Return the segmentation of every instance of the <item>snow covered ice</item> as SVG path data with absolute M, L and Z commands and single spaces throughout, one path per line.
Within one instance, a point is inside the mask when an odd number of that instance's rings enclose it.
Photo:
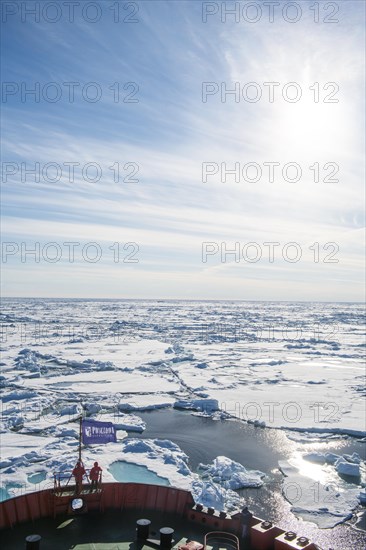
M 244 487 L 262 487 L 272 473 L 247 469 L 244 457 L 241 464 L 221 455 L 209 464 L 202 464 L 196 473 L 191 470 L 188 456 L 162 433 L 158 439 L 143 439 L 147 420 L 138 416 L 141 411 L 171 408 L 213 418 L 235 418 L 253 424 L 257 429 L 284 429 L 297 451 L 287 464 L 280 467 L 285 474 L 283 492 L 294 513 L 325 528 L 347 519 L 364 500 L 365 457 L 316 451 L 316 445 L 348 437 L 365 438 L 364 411 L 364 322 L 362 305 L 352 304 L 137 301 L 41 300 L 5 299 L 1 316 L 2 336 L 2 362 L 1 366 L 2 410 L 1 428 L 2 442 L 1 474 L 3 498 L 52 485 L 52 471 L 69 471 L 75 463 L 78 440 L 77 419 L 81 413 L 93 419 L 113 422 L 117 429 L 117 443 L 84 448 L 83 455 L 87 465 L 97 459 L 103 465 L 105 481 L 115 480 L 109 469 L 114 462 L 123 461 L 145 466 L 174 485 L 191 490 L 198 503 L 232 511 L 244 502 L 235 491 Z M 334 483 L 339 489 L 326 504 L 308 493 L 309 478 L 319 482 L 321 492 Z M 301 498 L 285 490 L 290 480 L 301 490 Z M 137 432 L 143 438 L 134 439 Z
M 264 472 L 248 470 L 240 464 L 224 456 L 219 456 L 209 465 L 200 464 L 199 468 L 203 471 L 202 478 L 204 479 L 208 479 L 225 487 L 231 489 L 239 489 L 249 487 L 260 487 L 264 484 L 262 480 L 265 476 Z

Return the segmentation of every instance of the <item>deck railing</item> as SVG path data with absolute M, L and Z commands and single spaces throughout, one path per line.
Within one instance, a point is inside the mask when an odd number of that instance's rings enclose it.
M 70 491 L 76 488 L 76 484 L 72 472 L 54 472 L 53 476 L 54 478 L 54 494 L 61 494 L 70 490 Z M 91 470 L 87 470 L 83 477 L 82 483 L 82 487 L 91 489 L 91 481 L 89 475 Z M 98 477 L 97 484 L 97 491 L 101 491 L 102 481 L 102 472 L 100 472 Z
M 213 531 L 205 534 L 204 545 L 205 550 L 209 547 L 211 547 L 215 550 L 221 549 L 223 548 L 229 550 L 239 550 L 239 540 L 237 536 L 231 533 L 220 531 Z

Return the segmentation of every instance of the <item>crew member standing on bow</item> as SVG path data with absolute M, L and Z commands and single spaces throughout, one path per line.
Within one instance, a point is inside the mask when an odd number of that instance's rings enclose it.
M 86 473 L 83 465 L 81 461 L 78 461 L 75 467 L 72 472 L 73 477 L 74 475 L 76 485 L 75 494 L 78 495 L 81 493 L 82 487 L 82 481 L 83 477 Z
M 98 462 L 95 462 L 93 467 L 90 471 L 89 477 L 91 481 L 91 492 L 93 492 L 93 490 L 97 491 L 98 483 L 102 470 L 102 469 L 98 464 Z

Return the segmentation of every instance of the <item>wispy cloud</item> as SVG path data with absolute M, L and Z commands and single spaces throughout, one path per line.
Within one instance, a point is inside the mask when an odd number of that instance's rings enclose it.
M 200 2 L 139 2 L 139 24 L 118 26 L 106 18 L 93 25 L 77 18 L 75 23 L 10 23 L 13 33 L 6 33 L 7 55 L 5 81 L 24 82 L 30 87 L 56 81 L 63 93 L 59 102 L 22 100 L 19 92 L 4 104 L 4 129 L 3 162 L 14 162 L 19 169 L 2 184 L 3 234 L 4 242 L 62 242 L 66 239 L 100 242 L 104 245 L 134 241 L 140 245 L 140 262 L 128 266 L 123 291 L 117 283 L 116 269 L 109 258 L 96 264 L 33 264 L 15 256 L 4 265 L 4 293 L 11 295 L 60 295 L 59 280 L 63 280 L 63 295 L 170 297 L 297 299 L 362 299 L 363 215 L 363 132 L 360 122 L 364 111 L 361 43 L 363 39 L 362 3 L 351 3 L 354 9 L 340 11 L 338 25 L 315 24 L 306 16 L 296 25 L 280 20 L 271 24 L 264 21 L 252 25 L 213 18 L 202 24 Z M 212 256 L 212 264 L 202 262 L 202 242 L 236 244 L 269 242 L 295 242 L 308 251 L 313 243 L 338 243 L 341 262 L 321 265 L 304 259 L 295 266 L 282 262 L 250 264 Z M 21 164 L 30 169 L 37 161 L 42 169 L 49 162 L 64 167 L 60 180 L 35 182 L 31 174 L 22 182 Z M 138 183 L 115 182 L 111 166 L 118 162 L 125 178 L 129 171 L 124 164 L 135 163 Z M 117 81 L 124 95 L 132 91 L 123 85 L 132 81 L 138 88 L 137 103 L 114 102 Z M 282 99 L 284 85 L 295 81 L 304 94 L 295 104 Z M 99 102 L 86 102 L 81 93 L 86 83 L 95 82 L 103 92 Z M 81 168 L 88 163 L 98 163 L 103 177 L 93 183 L 82 178 Z M 242 170 L 247 163 L 258 163 L 263 175 L 258 182 L 243 181 Z M 263 94 L 257 103 L 244 100 L 243 86 L 255 81 Z M 301 166 L 301 179 L 296 182 L 286 181 L 282 168 L 289 162 Z M 214 82 L 219 91 L 202 102 L 202 83 Z M 241 182 L 229 175 L 222 182 L 222 162 L 229 171 L 240 163 Z M 238 103 L 230 94 L 223 103 L 220 89 L 232 89 L 237 82 L 241 93 Z M 275 182 L 268 181 L 268 162 L 280 163 Z M 73 103 L 68 102 L 66 82 L 78 82 Z M 217 167 L 217 173 L 202 181 L 203 163 Z M 274 102 L 268 101 L 268 82 L 277 82 Z M 79 163 L 71 182 L 64 163 Z M 333 92 L 339 103 L 324 103 L 324 97 Z M 338 182 L 323 181 L 336 168 Z M 320 93 L 320 102 L 314 102 L 314 93 Z M 238 278 L 243 276 L 246 282 L 244 290 Z M 314 181 L 317 168 L 320 172 L 320 181 Z M 338 87 L 323 87 L 331 81 Z M 182 280 L 190 281 L 183 289 Z M 87 286 L 80 283 L 86 276 Z

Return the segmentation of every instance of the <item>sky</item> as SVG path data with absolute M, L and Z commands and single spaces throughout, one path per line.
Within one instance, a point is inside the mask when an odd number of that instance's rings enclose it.
M 2 222 L 2 296 L 29 297 L 132 298 L 321 301 L 360 301 L 364 299 L 365 190 L 364 185 L 364 39 L 365 5 L 364 1 L 274 3 L 252 2 L 147 1 L 125 2 L 75 2 L 71 13 L 70 2 L 2 2 L 2 171 L 1 194 Z

